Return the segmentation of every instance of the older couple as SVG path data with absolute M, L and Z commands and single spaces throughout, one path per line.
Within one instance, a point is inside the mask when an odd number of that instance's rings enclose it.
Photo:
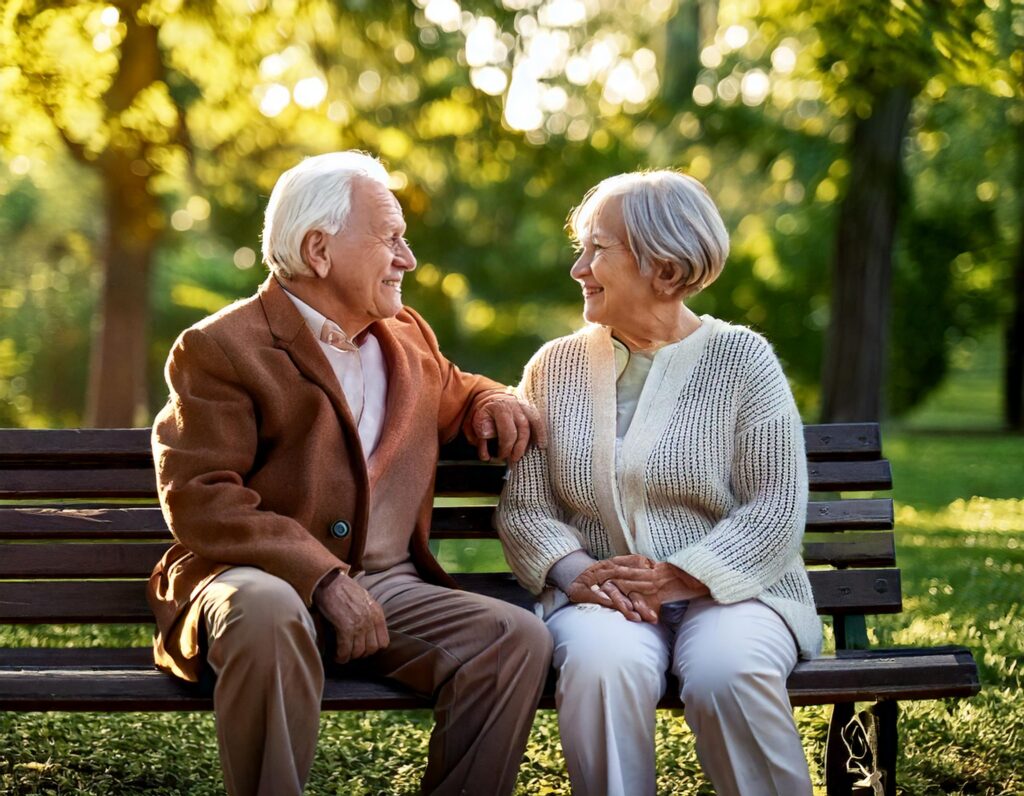
M 155 568 L 149 594 L 157 618 L 156 661 L 161 668 L 190 681 L 212 671 L 217 729 L 227 792 L 234 794 L 300 794 L 315 752 L 325 655 L 337 662 L 366 657 L 376 670 L 436 699 L 435 725 L 422 784 L 423 793 L 510 794 L 554 648 L 561 734 L 574 794 L 654 793 L 654 712 L 670 666 L 679 677 L 702 763 L 719 793 L 810 793 L 807 771 L 784 685 L 797 656 L 816 653 L 820 632 L 799 551 L 806 489 L 800 420 L 772 349 L 754 332 L 690 312 L 682 301 L 715 279 L 729 244 L 716 209 L 699 182 L 670 171 L 606 179 L 575 210 L 570 227 L 582 251 L 571 273 L 584 290 L 586 329 L 545 346 L 528 365 L 517 397 L 488 379 L 464 373 L 443 357 L 426 322 L 401 302 L 401 280 L 417 264 L 404 237 L 405 221 L 378 160 L 349 151 L 309 158 L 280 177 L 267 206 L 263 245 L 270 276 L 257 293 L 183 332 L 167 361 L 170 400 L 153 425 L 160 503 L 177 542 Z M 427 548 L 433 471 L 439 444 L 461 430 L 484 451 L 491 436 L 513 466 L 497 517 L 509 561 L 521 582 L 539 596 L 542 618 L 490 598 L 456 591 Z

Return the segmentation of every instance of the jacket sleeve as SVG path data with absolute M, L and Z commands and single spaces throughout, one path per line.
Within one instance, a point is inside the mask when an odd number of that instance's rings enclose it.
M 802 423 L 781 367 L 768 344 L 760 337 L 746 369 L 745 386 L 738 409 L 731 477 L 735 506 L 702 540 L 673 554 L 667 560 L 703 582 L 718 602 L 731 603 L 753 598 L 779 579 L 799 554 L 805 524 L 808 485 Z
M 196 555 L 215 562 L 257 567 L 290 583 L 307 604 L 311 603 L 313 589 L 324 575 L 335 568 L 347 572 L 349 566 L 337 558 L 294 519 L 260 508 L 260 495 L 245 486 L 245 475 L 252 469 L 257 451 L 257 419 L 253 402 L 227 355 L 212 337 L 199 328 L 185 331 L 173 347 L 165 371 L 171 399 L 155 420 L 152 437 L 159 499 L 167 522 L 176 539 Z
M 510 468 L 495 516 L 497 528 L 508 563 L 521 584 L 533 594 L 539 594 L 544 588 L 549 571 L 554 564 L 573 552 L 583 550 L 581 539 L 575 528 L 567 522 L 567 512 L 553 493 L 548 452 L 532 445 L 520 460 Z M 544 384 L 544 349 L 527 365 L 523 380 L 517 391 L 519 397 L 533 404 L 550 428 Z
M 440 351 L 436 337 L 427 322 L 417 313 L 406 306 L 405 310 L 415 322 L 441 374 L 441 397 L 438 409 L 438 425 L 439 441 L 443 444 L 453 439 L 461 428 L 472 443 L 476 442 L 469 427 L 475 409 L 490 396 L 509 392 L 505 386 L 484 376 L 464 372 L 446 358 Z

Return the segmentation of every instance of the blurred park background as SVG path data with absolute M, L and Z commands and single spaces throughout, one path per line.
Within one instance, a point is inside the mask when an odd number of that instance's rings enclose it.
M 806 420 L 883 420 L 885 453 L 892 460 L 906 612 L 880 620 L 869 632 L 879 644 L 969 644 L 979 661 L 985 690 L 972 701 L 916 703 L 903 712 L 900 778 L 905 793 L 1024 793 L 1024 532 L 1022 404 L 1024 314 L 1024 4 L 1019 0 L 637 0 L 415 0 L 152 0 L 148 2 L 48 2 L 0 0 L 0 426 L 59 427 L 147 425 L 166 397 L 160 369 L 179 331 L 254 289 L 263 280 L 259 235 L 265 202 L 278 175 L 306 155 L 352 147 L 379 154 L 390 167 L 420 265 L 405 285 L 406 301 L 427 316 L 448 355 L 462 366 L 513 382 L 539 343 L 579 327 L 581 306 L 563 221 L 588 188 L 609 174 L 645 167 L 678 167 L 707 183 L 731 230 L 733 252 L 722 278 L 693 302 L 694 309 L 757 328 L 776 345 Z M 0 791 L 14 793 L 217 793 L 221 787 L 210 715 L 0 714 Z M 430 721 L 426 713 L 326 715 L 311 793 L 415 793 Z M 707 793 L 681 716 L 659 716 L 659 793 Z M 522 794 L 566 792 L 554 715 L 545 712 L 537 721 L 519 787 Z M 148 644 L 148 628 L 4 628 L 0 645 Z M 804 708 L 796 712 L 817 784 L 828 711 Z M 444 564 L 459 570 L 502 566 L 494 548 L 458 551 L 441 546 Z
M 837 3 L 802 0 L 502 0 L 387 2 L 360 0 L 157 0 L 121 3 L 4 1 L 0 21 L 0 426 L 127 426 L 147 424 L 166 396 L 160 367 L 180 330 L 253 290 L 266 275 L 258 254 L 262 211 L 276 176 L 306 155 L 348 147 L 378 153 L 390 167 L 420 265 L 405 294 L 435 327 L 445 351 L 460 364 L 512 382 L 539 343 L 580 326 L 579 288 L 567 277 L 573 255 L 562 228 L 568 212 L 590 186 L 612 173 L 646 167 L 678 167 L 707 183 L 731 230 L 733 251 L 724 275 L 693 307 L 767 333 L 782 356 L 806 419 L 898 419 L 918 406 L 984 344 L 995 347 L 996 426 L 1021 428 L 1024 133 L 1024 8 L 1014 0 L 853 0 Z

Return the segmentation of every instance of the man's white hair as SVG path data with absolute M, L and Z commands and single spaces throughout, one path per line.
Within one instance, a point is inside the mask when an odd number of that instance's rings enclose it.
M 378 159 L 363 152 L 353 150 L 323 154 L 307 158 L 281 175 L 273 188 L 265 213 L 262 241 L 263 260 L 274 274 L 281 277 L 310 276 L 314 273 L 303 260 L 301 246 L 305 235 L 313 229 L 335 234 L 343 228 L 350 212 L 353 178 L 364 177 L 388 186 L 388 172 Z
M 652 267 L 669 266 L 675 271 L 674 292 L 681 298 L 692 296 L 715 280 L 721 273 L 729 252 L 729 237 L 716 205 L 703 185 L 697 180 L 680 172 L 668 169 L 622 174 L 607 178 L 588 191 L 580 205 L 571 212 L 567 226 L 573 240 L 582 244 L 589 235 L 592 222 L 606 201 L 616 195 L 621 198 L 628 245 L 642 273 L 648 273 Z

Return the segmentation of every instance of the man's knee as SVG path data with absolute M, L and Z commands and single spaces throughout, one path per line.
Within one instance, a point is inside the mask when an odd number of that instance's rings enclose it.
M 204 617 L 208 639 L 211 646 L 230 646 L 233 650 L 249 652 L 257 659 L 267 659 L 272 649 L 276 656 L 307 655 L 315 650 L 316 631 L 311 617 L 302 600 L 291 586 L 283 580 L 267 573 L 249 568 L 237 568 L 229 571 L 209 585 L 204 596 Z

